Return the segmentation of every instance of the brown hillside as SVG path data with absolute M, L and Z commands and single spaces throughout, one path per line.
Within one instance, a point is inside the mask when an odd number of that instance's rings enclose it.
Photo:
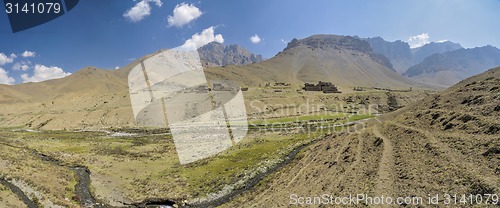
M 420 86 L 418 84 L 397 74 L 394 70 L 387 67 L 392 67 L 386 58 L 374 53 L 367 42 L 358 38 L 347 36 L 325 35 L 317 35 L 305 39 L 292 41 L 285 50 L 273 58 L 263 62 L 239 67 L 230 66 L 224 67 L 207 69 L 208 76 L 223 77 L 233 80 L 239 80 L 246 85 L 253 86 L 259 85 L 263 82 L 286 82 L 294 84 L 301 84 L 305 82 L 329 81 L 341 86 L 348 87 L 360 86 L 365 87 L 378 87 L 405 88 Z
M 310 147 L 291 164 L 271 176 L 254 190 L 247 192 L 225 206 L 230 207 L 246 205 L 281 207 L 290 205 L 290 195 L 295 194 L 302 197 L 320 196 L 326 194 L 337 196 L 349 196 L 349 194 L 366 194 L 370 196 L 415 197 L 424 197 L 424 202 L 417 207 L 432 207 L 426 203 L 428 195 L 440 194 L 440 204 L 444 203 L 444 194 L 497 194 L 500 186 L 500 159 L 500 140 L 498 136 L 500 109 L 500 67 L 463 81 L 444 92 L 427 98 L 413 105 L 370 122 L 364 130 L 348 134 L 336 135 L 325 139 Z M 469 205 L 456 205 L 468 207 Z
M 38 83 L 29 83 L 12 86 L 0 86 L 0 126 L 21 126 L 34 129 L 97 129 L 113 127 L 129 127 L 135 125 L 128 93 L 128 72 L 141 61 L 162 51 L 144 57 L 118 70 L 103 70 L 90 67 L 81 70 L 67 77 Z M 377 87 L 407 90 L 411 87 L 416 88 L 423 87 L 399 75 L 392 70 L 384 57 L 374 54 L 367 42 L 354 37 L 329 35 L 320 35 L 291 42 L 285 50 L 272 59 L 259 63 L 242 66 L 231 66 L 205 69 L 209 82 L 222 79 L 228 79 L 240 84 L 255 87 L 267 82 L 288 82 L 298 89 L 306 82 L 330 81 L 339 86 L 342 91 L 346 92 L 351 91 L 353 87 Z M 262 95 L 251 99 L 262 99 L 271 95 Z M 303 96 L 302 101 L 308 98 Z

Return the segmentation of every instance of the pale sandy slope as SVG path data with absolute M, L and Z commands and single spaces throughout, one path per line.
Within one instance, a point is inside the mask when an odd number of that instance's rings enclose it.
M 412 86 L 420 86 L 417 83 L 399 75 L 395 72 L 380 64 L 372 60 L 367 53 L 353 50 L 343 49 L 330 49 L 326 50 L 310 48 L 305 46 L 300 46 L 284 51 L 273 58 L 265 62 L 238 67 L 231 66 L 216 68 L 211 68 L 207 70 L 208 76 L 223 77 L 235 80 L 240 80 L 243 84 L 253 86 L 267 82 L 276 82 L 299 83 L 310 82 L 315 83 L 319 81 L 329 81 L 341 86 L 348 87 L 360 86 L 365 87 L 389 87 L 393 88 L 406 89 Z
M 37 83 L 29 83 L 12 86 L 0 85 L 0 126 L 23 126 L 34 129 L 97 129 L 113 127 L 131 127 L 135 125 L 128 93 L 128 83 L 127 79 L 129 71 L 143 60 L 152 55 L 148 55 L 118 70 L 103 70 L 89 67 L 65 78 Z M 352 90 L 354 86 L 400 89 L 418 88 L 425 87 L 399 75 L 395 72 L 375 61 L 366 52 L 344 49 L 323 49 L 298 46 L 289 49 L 264 62 L 242 66 L 231 66 L 206 69 L 207 78 L 209 82 L 216 82 L 221 79 L 229 79 L 241 85 L 253 87 L 261 85 L 267 82 L 285 82 L 293 84 L 298 88 L 306 82 L 330 81 L 339 86 L 344 92 Z M 257 96 L 251 99 L 259 99 Z

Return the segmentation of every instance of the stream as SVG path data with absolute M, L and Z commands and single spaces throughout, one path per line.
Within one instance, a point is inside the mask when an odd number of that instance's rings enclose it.
M 65 165 L 59 160 L 49 156 L 42 153 L 37 152 L 36 150 L 32 150 L 35 155 L 39 156 L 42 160 L 47 161 L 55 165 L 68 168 L 75 172 L 77 183 L 75 186 L 75 195 L 78 202 L 85 207 L 102 208 L 106 207 L 110 207 L 103 204 L 97 203 L 95 199 L 92 195 L 90 191 L 90 186 L 91 182 L 90 177 L 91 172 L 87 167 L 79 166 L 69 166 Z
M 102 208 L 106 207 L 110 207 L 103 204 L 97 203 L 95 199 L 92 195 L 90 191 L 90 172 L 88 168 L 80 166 L 68 166 L 64 164 L 59 160 L 34 150 L 22 147 L 15 146 L 10 144 L 0 143 L 0 145 L 3 145 L 18 149 L 26 149 L 32 151 L 33 154 L 41 159 L 41 160 L 46 161 L 56 166 L 64 167 L 72 170 L 75 174 L 77 182 L 75 186 L 75 194 L 77 197 L 79 203 L 84 207 Z M 25 194 L 21 189 L 8 181 L 0 178 L 0 183 L 10 189 L 13 193 L 17 195 L 19 199 L 25 203 L 29 208 L 37 208 L 38 206 L 30 199 Z
M 77 179 L 77 183 L 75 186 L 75 193 L 80 204 L 84 207 L 103 208 L 112 206 L 99 203 L 97 203 L 95 198 L 92 195 L 90 191 L 90 172 L 88 168 L 80 166 L 69 167 L 64 165 L 58 160 L 34 150 L 32 150 L 34 154 L 40 157 L 42 160 L 50 162 L 55 165 L 66 167 L 74 171 Z M 284 160 L 265 172 L 257 175 L 248 181 L 246 183 L 244 187 L 235 190 L 219 198 L 197 204 L 190 204 L 184 206 L 188 207 L 214 207 L 219 206 L 228 202 L 233 198 L 248 190 L 252 189 L 257 183 L 269 175 L 275 172 L 287 164 L 291 162 L 300 151 L 318 140 L 306 143 L 294 149 Z M 146 199 L 139 203 L 129 204 L 133 207 L 172 207 L 178 203 L 167 199 Z M 26 204 L 28 208 L 39 208 L 36 204 L 26 196 L 20 188 L 5 180 L 0 178 L 0 184 L 5 186 L 18 196 L 18 198 Z
M 266 177 L 271 174 L 275 172 L 292 161 L 300 151 L 314 143 L 322 139 L 316 139 L 318 140 L 313 140 L 308 143 L 301 145 L 297 147 L 289 153 L 287 157 L 281 162 L 272 167 L 267 171 L 259 174 L 255 176 L 246 182 L 244 186 L 229 193 L 221 197 L 211 200 L 195 204 L 187 204 L 179 207 L 198 207 L 202 208 L 209 207 L 216 207 L 224 204 L 230 201 L 235 197 L 251 189 L 258 183 Z M 134 207 L 155 207 L 166 208 L 173 207 L 177 204 L 173 201 L 166 199 L 147 199 L 142 202 L 131 204 Z
M 77 176 L 77 183 L 75 186 L 75 195 L 79 197 L 80 199 L 80 204 L 86 207 L 100 208 L 105 206 L 98 203 L 97 203 L 95 199 L 92 195 L 89 188 L 91 180 L 90 179 L 90 173 L 89 169 L 85 167 L 81 167 L 77 166 L 78 167 L 72 167 L 71 169 L 75 171 L 75 175 Z
M 0 184 L 1 184 L 12 191 L 28 208 L 38 208 L 38 206 L 27 196 L 24 193 L 21 189 L 8 181 L 2 178 L 0 178 Z
M 67 168 L 74 172 L 78 183 L 75 186 L 75 196 L 80 205 L 84 207 L 102 208 L 113 207 L 102 203 L 98 203 L 96 199 L 92 195 L 90 188 L 91 181 L 90 178 L 91 171 L 86 167 L 80 166 L 69 166 L 62 163 L 61 161 L 39 152 L 35 150 L 31 150 L 33 154 L 45 161 L 52 163 L 54 165 Z M 229 193 L 221 197 L 211 200 L 195 204 L 186 204 L 185 207 L 214 207 L 222 205 L 230 201 L 235 197 L 251 189 L 259 182 L 269 175 L 275 172 L 292 161 L 301 150 L 323 139 L 317 139 L 297 147 L 289 153 L 283 161 L 270 168 L 267 172 L 260 173 L 246 182 L 244 186 Z M 167 199 L 146 199 L 141 202 L 130 204 L 126 204 L 130 207 L 174 207 L 177 203 L 174 201 Z M 4 179 L 0 178 L 0 183 L 12 191 L 22 201 L 26 204 L 28 208 L 37 208 L 38 206 L 24 194 L 21 189 L 8 181 Z M 4 143 L 0 143 L 0 145 L 4 145 L 20 149 L 28 149 L 23 147 L 19 147 Z M 361 121 L 357 121 L 355 122 L 350 122 L 342 125 L 352 125 Z
M 216 207 L 224 204 L 230 201 L 235 197 L 251 189 L 258 183 L 266 177 L 271 174 L 272 174 L 284 166 L 290 163 L 300 151 L 314 143 L 320 140 L 314 140 L 310 142 L 302 145 L 296 148 L 291 152 L 289 154 L 284 160 L 268 170 L 268 171 L 259 174 L 254 177 L 246 182 L 245 186 L 240 188 L 233 191 L 228 194 L 216 199 L 210 201 L 204 202 L 197 204 L 187 205 L 187 207 Z

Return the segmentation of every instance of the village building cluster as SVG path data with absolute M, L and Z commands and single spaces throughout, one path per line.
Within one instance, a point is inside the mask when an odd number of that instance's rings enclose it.
M 305 83 L 303 88 L 302 89 L 306 91 L 320 91 L 324 93 L 341 93 L 335 85 L 330 82 L 325 82 L 319 81 L 317 84 Z

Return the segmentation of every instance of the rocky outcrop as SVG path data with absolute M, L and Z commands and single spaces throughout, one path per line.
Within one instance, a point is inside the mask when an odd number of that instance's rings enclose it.
M 388 58 L 397 72 L 401 74 L 405 72 L 408 68 L 414 64 L 413 55 L 409 46 L 408 43 L 399 40 L 392 42 L 386 41 L 380 37 L 376 37 L 374 38 L 367 38 L 366 40 L 372 48 L 375 53 L 381 54 Z
M 368 54 L 372 60 L 390 69 L 394 70 L 391 62 L 388 58 L 381 54 L 375 53 L 367 41 L 363 40 L 356 36 L 325 35 L 316 35 L 300 40 L 294 38 L 287 46 L 284 50 L 284 52 L 300 46 L 304 46 L 311 49 L 330 50 L 346 50 L 357 51 L 363 53 Z
M 246 49 L 236 44 L 225 46 L 222 43 L 212 42 L 198 49 L 199 54 L 201 59 L 204 66 L 209 67 L 221 66 L 232 65 L 243 65 L 260 62 L 264 60 L 261 55 L 257 55 L 250 52 Z

